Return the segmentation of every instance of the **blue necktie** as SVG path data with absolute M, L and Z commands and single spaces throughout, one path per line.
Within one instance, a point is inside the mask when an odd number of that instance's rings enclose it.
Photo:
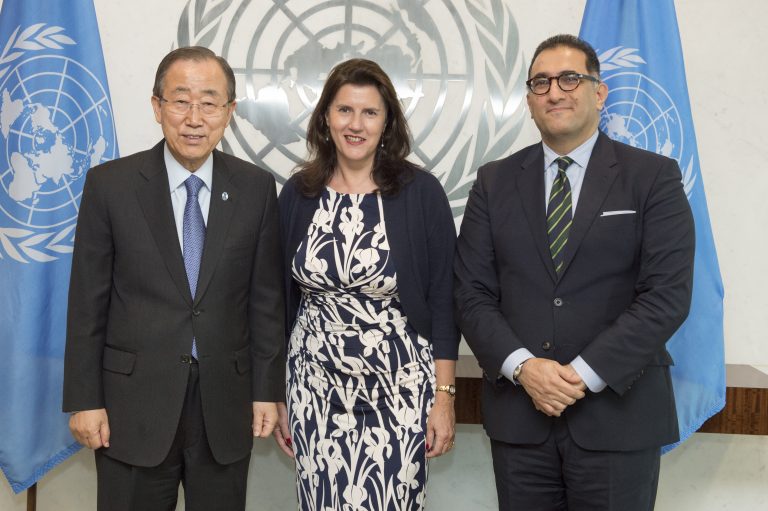
M 191 175 L 185 182 L 187 197 L 183 219 L 183 258 L 192 298 L 195 297 L 201 261 L 205 239 L 206 228 L 198 199 L 198 194 L 204 183 L 198 176 Z M 197 348 L 195 339 L 193 337 L 192 348 L 192 356 L 197 359 Z
M 564 261 L 564 249 L 572 222 L 572 203 L 570 186 L 566 170 L 574 161 L 566 156 L 555 159 L 559 172 L 553 183 L 547 207 L 547 228 L 551 255 L 556 272 L 559 276 L 562 270 Z

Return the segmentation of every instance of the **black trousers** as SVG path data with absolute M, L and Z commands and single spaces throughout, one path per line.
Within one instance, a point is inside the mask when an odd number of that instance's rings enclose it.
M 543 444 L 533 445 L 510 444 L 494 440 L 491 441 L 495 477 L 500 511 L 650 511 L 654 509 L 659 474 L 660 447 L 636 451 L 591 451 L 580 448 L 571 438 L 565 418 L 555 419 L 549 438 Z
M 157 467 L 137 467 L 112 459 L 99 449 L 95 453 L 97 472 L 97 499 L 99 511 L 172 511 L 176 509 L 179 484 L 183 484 L 185 495 L 185 507 L 187 511 L 233 511 L 245 509 L 246 486 L 250 455 L 230 465 L 220 465 L 214 459 L 208 444 L 203 419 L 199 385 L 199 372 L 197 364 L 192 364 L 182 413 L 177 432 L 169 453 L 165 460 Z

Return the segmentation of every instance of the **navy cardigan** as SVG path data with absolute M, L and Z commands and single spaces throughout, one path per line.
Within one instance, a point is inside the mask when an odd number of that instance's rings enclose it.
M 438 180 L 426 171 L 416 170 L 412 180 L 405 184 L 396 196 L 383 197 L 386 232 L 397 275 L 397 282 L 400 301 L 409 322 L 417 333 L 431 342 L 435 359 L 456 359 L 458 354 L 459 333 L 453 317 L 453 279 L 452 268 L 456 235 L 455 225 L 447 198 Z M 283 187 L 279 199 L 286 297 L 286 334 L 288 339 L 299 307 L 301 292 L 292 275 L 292 261 L 318 207 L 319 197 L 310 198 L 302 195 L 296 187 L 297 176 L 292 176 Z

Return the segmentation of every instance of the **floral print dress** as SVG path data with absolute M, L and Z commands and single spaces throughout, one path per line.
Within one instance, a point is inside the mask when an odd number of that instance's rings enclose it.
M 293 277 L 302 289 L 302 299 L 290 340 L 288 359 L 288 407 L 297 474 L 299 510 L 423 510 L 427 472 L 425 444 L 426 418 L 434 399 L 434 364 L 431 346 L 408 323 L 398 299 L 396 273 L 387 240 L 382 200 L 379 194 L 342 194 L 326 187 L 307 232 L 293 260 Z

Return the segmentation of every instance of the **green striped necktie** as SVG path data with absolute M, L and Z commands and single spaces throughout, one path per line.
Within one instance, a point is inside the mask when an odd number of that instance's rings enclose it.
M 574 162 L 571 158 L 564 156 L 555 160 L 558 167 L 558 173 L 553 183 L 547 207 L 547 228 L 550 252 L 556 272 L 559 276 L 563 270 L 564 250 L 572 223 L 572 200 L 570 184 L 565 170 Z

